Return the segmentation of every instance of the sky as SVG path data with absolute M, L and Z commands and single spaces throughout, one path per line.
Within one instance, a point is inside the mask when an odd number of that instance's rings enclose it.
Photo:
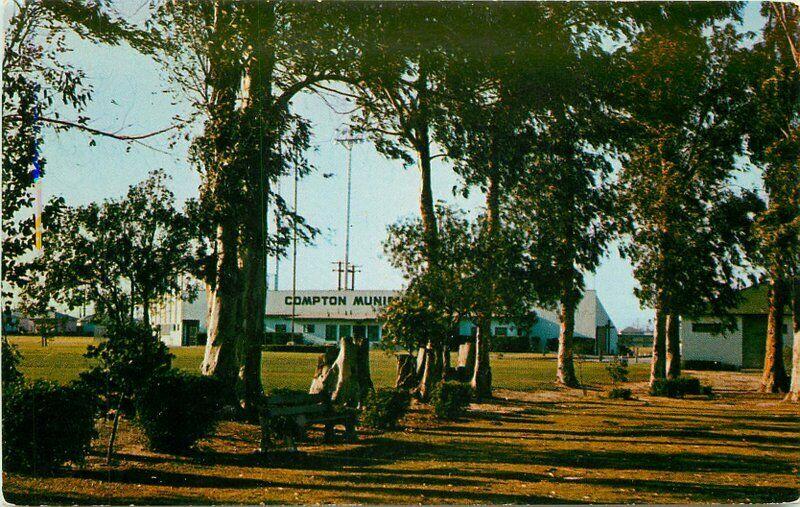
M 164 168 L 172 178 L 170 186 L 179 202 L 197 195 L 200 178 L 187 159 L 188 142 L 182 141 L 170 149 L 165 136 L 148 139 L 146 145 L 128 144 L 108 138 L 95 138 L 96 146 L 90 146 L 91 136 L 75 131 L 57 133 L 45 128 L 42 152 L 47 161 L 43 187 L 44 198 L 61 194 L 69 204 L 78 205 L 122 196 L 129 186 L 143 180 L 153 169 Z M 314 149 L 308 157 L 318 170 L 300 181 L 298 189 L 298 211 L 321 232 L 313 245 L 300 245 L 297 256 L 297 289 L 335 289 L 338 282 L 331 263 L 344 259 L 347 150 L 336 142 L 337 130 L 346 124 L 347 118 L 333 111 L 318 96 L 300 95 L 293 104 L 296 111 L 312 121 Z M 169 92 L 164 72 L 155 61 L 125 46 L 110 47 L 74 40 L 66 60 L 85 71 L 94 91 L 94 98 L 87 110 L 91 127 L 128 134 L 151 132 L 174 124 L 173 116 L 186 114 L 188 106 L 177 101 Z M 404 284 L 400 274 L 389 265 L 381 250 L 387 226 L 399 219 L 418 216 L 419 173 L 415 167 L 404 168 L 401 162 L 385 159 L 368 142 L 354 146 L 352 154 L 351 259 L 362 271 L 356 275 L 356 289 L 397 289 Z M 652 317 L 652 310 L 641 308 L 633 293 L 635 285 L 631 265 L 619 256 L 616 244 L 612 246 L 595 273 L 586 275 L 587 289 L 595 289 L 618 329 L 632 324 L 643 325 Z M 475 190 L 469 198 L 455 197 L 451 189 L 461 183 L 446 162 L 436 158 L 433 163 L 433 190 L 435 199 L 476 213 L 483 204 L 482 196 Z M 279 289 L 291 289 L 292 267 L 290 255 L 279 263 Z M 125 16 L 135 20 L 144 14 L 141 0 L 122 3 L 118 9 Z M 752 30 L 759 26 L 758 4 L 750 3 L 745 8 L 745 29 Z M 287 177 L 281 184 L 281 194 L 291 202 L 293 180 Z M 753 186 L 758 178 L 744 173 L 740 179 L 742 185 Z M 270 258 L 268 270 L 274 274 L 275 260 Z

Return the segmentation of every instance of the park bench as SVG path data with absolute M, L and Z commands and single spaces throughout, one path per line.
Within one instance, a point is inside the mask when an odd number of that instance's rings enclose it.
M 259 412 L 261 428 L 261 452 L 266 452 L 272 445 L 270 425 L 274 418 L 283 417 L 294 421 L 298 428 L 304 429 L 312 425 L 319 424 L 324 424 L 324 442 L 333 442 L 335 425 L 343 425 L 345 437 L 349 441 L 354 440 L 356 436 L 357 410 L 344 407 L 336 407 L 325 394 L 291 393 L 282 393 L 269 396 L 264 399 Z M 293 435 L 287 435 L 285 444 L 291 449 L 296 449 Z

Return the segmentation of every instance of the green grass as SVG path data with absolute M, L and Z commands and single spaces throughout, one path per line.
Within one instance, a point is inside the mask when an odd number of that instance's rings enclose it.
M 38 337 L 11 337 L 10 342 L 18 346 L 23 358 L 21 369 L 28 379 L 44 379 L 66 382 L 76 378 L 78 374 L 89 366 L 89 361 L 82 356 L 88 344 L 97 343 L 94 338 L 62 337 L 52 339 L 49 346 L 42 348 Z M 526 353 L 492 354 L 494 387 L 528 391 L 552 387 L 556 372 L 556 362 L 552 355 L 544 357 L 540 354 Z M 305 389 L 309 386 L 316 367 L 318 353 L 264 352 L 262 358 L 262 377 L 265 389 L 282 388 Z M 375 349 L 371 354 L 371 373 L 376 387 L 385 387 L 393 385 L 395 379 L 396 363 L 393 355 Z M 175 357 L 173 365 L 185 371 L 198 372 L 203 356 L 202 346 L 169 349 Z M 578 376 L 583 384 L 594 385 L 611 383 L 604 365 L 593 362 L 579 362 L 575 365 Z M 630 381 L 644 380 L 648 374 L 648 364 L 630 364 Z

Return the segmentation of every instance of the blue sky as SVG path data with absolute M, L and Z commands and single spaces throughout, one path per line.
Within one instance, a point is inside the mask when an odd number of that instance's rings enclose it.
M 199 177 L 186 159 L 187 142 L 181 142 L 169 149 L 165 137 L 147 140 L 149 146 L 131 145 L 105 138 L 96 138 L 97 146 L 89 146 L 90 137 L 77 131 L 56 133 L 47 129 L 42 151 L 47 160 L 47 172 L 43 182 L 44 197 L 63 195 L 68 203 L 78 205 L 122 195 L 128 186 L 142 180 L 152 169 L 163 168 L 172 176 L 171 187 L 179 201 L 197 195 Z M 172 124 L 174 115 L 183 113 L 188 109 L 165 92 L 167 85 L 161 68 L 153 60 L 126 47 L 95 46 L 76 40 L 68 60 L 85 71 L 94 90 L 94 99 L 87 111 L 95 128 L 133 134 L 153 131 Z M 343 259 L 346 185 L 346 150 L 334 142 L 336 131 L 347 119 L 332 111 L 318 97 L 303 95 L 294 102 L 295 109 L 314 123 L 314 151 L 308 155 L 319 171 L 301 180 L 299 188 L 299 211 L 322 232 L 314 245 L 300 247 L 298 251 L 297 280 L 300 289 L 320 289 L 337 288 L 331 262 Z M 415 168 L 404 169 L 400 162 L 384 159 L 368 142 L 353 148 L 353 170 L 351 260 L 362 267 L 355 284 L 358 289 L 392 289 L 402 286 L 402 278 L 387 264 L 379 244 L 385 237 L 386 226 L 400 218 L 418 215 L 419 176 Z M 645 323 L 653 312 L 641 308 L 633 293 L 635 282 L 630 265 L 612 247 L 595 274 L 587 276 L 587 288 L 596 290 L 618 328 L 637 322 Z M 433 189 L 435 198 L 473 211 L 482 206 L 482 196 L 475 192 L 467 199 L 453 197 L 451 190 L 459 181 L 447 164 L 438 159 L 434 163 Z M 746 6 L 745 29 L 755 29 L 759 25 L 758 4 L 753 3 Z M 291 261 L 283 259 L 280 271 L 280 288 L 291 288 Z M 141 17 L 141 1 L 120 4 L 119 11 L 126 16 Z M 287 200 L 291 198 L 292 182 L 288 177 L 282 184 L 282 193 Z M 751 187 L 757 181 L 752 175 L 742 175 L 741 183 Z M 323 178 L 322 173 L 334 173 L 331 178 Z M 274 259 L 270 259 L 270 271 L 274 271 Z

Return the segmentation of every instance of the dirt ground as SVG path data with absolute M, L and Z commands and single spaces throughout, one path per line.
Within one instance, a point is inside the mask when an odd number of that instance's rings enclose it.
M 297 453 L 273 452 L 263 456 L 256 454 L 258 427 L 227 421 L 189 457 L 149 453 L 138 429 L 123 423 L 117 464 L 105 467 L 101 449 L 109 426 L 101 424 L 101 434 L 87 463 L 44 478 L 4 474 L 3 491 L 8 502 L 27 504 L 58 503 L 150 504 L 211 503 L 601 503 L 788 502 L 800 497 L 800 408 L 775 396 L 755 394 L 756 377 L 752 374 L 691 372 L 714 386 L 718 397 L 675 400 L 648 397 L 645 383 L 631 383 L 636 400 L 609 401 L 600 390 L 497 391 L 492 403 L 473 404 L 466 419 L 455 422 L 436 422 L 426 406 L 415 406 L 404 422 L 404 429 L 387 433 L 361 432 L 357 444 L 320 445 L 321 433 L 312 431 Z

